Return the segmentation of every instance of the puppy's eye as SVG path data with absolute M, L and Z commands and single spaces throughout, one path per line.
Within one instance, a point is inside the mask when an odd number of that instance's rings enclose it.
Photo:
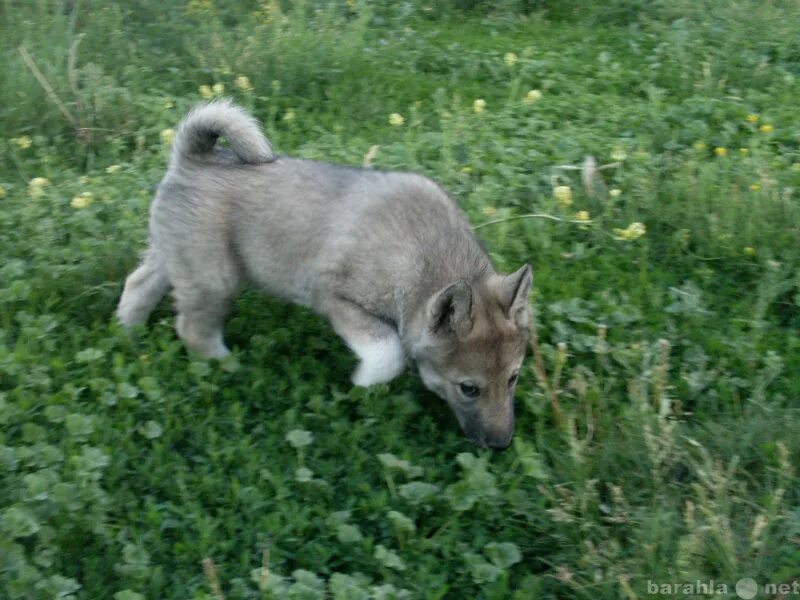
M 509 388 L 513 387 L 516 383 L 518 379 L 518 372 L 515 372 L 510 378 L 508 382 L 508 386 Z
M 478 397 L 480 393 L 480 390 L 478 386 L 470 382 L 463 382 L 459 384 L 460 390 L 463 395 L 468 398 L 473 399 Z

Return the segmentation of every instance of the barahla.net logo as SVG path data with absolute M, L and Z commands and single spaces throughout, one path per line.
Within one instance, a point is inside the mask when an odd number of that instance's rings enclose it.
M 725 596 L 729 594 L 730 587 L 727 583 L 717 581 L 712 579 L 683 582 L 655 582 L 648 579 L 647 584 L 647 594 L 653 596 L 663 595 L 668 596 L 675 596 L 716 595 Z M 750 600 L 756 597 L 761 590 L 766 596 L 779 595 L 795 595 L 800 596 L 800 580 L 796 580 L 789 583 L 766 583 L 759 585 L 757 581 L 749 577 L 745 577 L 738 580 L 734 587 L 735 595 L 743 600 Z

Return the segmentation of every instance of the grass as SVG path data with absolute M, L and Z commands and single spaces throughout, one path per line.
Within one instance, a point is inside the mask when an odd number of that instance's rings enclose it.
M 800 69 L 797 5 L 788 2 L 630 3 L 465 3 L 158 2 L 7 2 L 2 4 L 0 219 L 0 587 L 7 598 L 436 598 L 615 598 L 668 597 L 704 597 L 702 589 L 663 587 L 712 580 L 732 591 L 741 577 L 776 586 L 800 580 L 799 404 L 800 327 L 800 123 L 797 118 Z M 306 311 L 246 291 L 226 329 L 235 360 L 211 364 L 188 357 L 175 335 L 170 302 L 163 302 L 147 329 L 128 336 L 111 321 L 123 280 L 144 244 L 148 201 L 164 169 L 167 150 L 163 133 L 215 83 L 256 113 L 277 147 L 286 154 L 424 172 L 457 196 L 500 269 L 534 266 L 540 363 L 529 357 L 517 395 L 518 432 L 512 449 L 502 454 L 481 451 L 463 440 L 449 411 L 410 372 L 387 386 L 354 390 L 348 380 L 356 361 L 324 321 Z M 580 168 L 588 155 L 603 169 Z M 404 125 L 391 126 L 391 113 L 403 115 Z

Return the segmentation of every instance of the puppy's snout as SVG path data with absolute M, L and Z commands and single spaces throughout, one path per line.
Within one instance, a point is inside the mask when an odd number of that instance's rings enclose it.
M 467 436 L 470 441 L 482 448 L 490 448 L 494 450 L 501 451 L 506 450 L 511 444 L 513 437 L 513 428 L 509 433 L 502 435 L 488 435 L 484 434 L 470 435 Z
M 493 418 L 488 419 L 484 427 L 484 437 L 487 446 L 495 450 L 504 450 L 508 448 L 511 443 L 515 429 L 515 420 L 513 410 L 513 402 L 504 405 L 499 415 L 492 415 Z
M 512 434 L 501 440 L 491 440 L 487 442 L 488 447 L 492 448 L 494 450 L 499 451 L 503 451 L 507 449 L 511 444 L 513 434 Z
M 480 436 L 467 436 L 468 440 L 482 448 L 487 448 L 488 445 L 484 437 L 479 435 Z

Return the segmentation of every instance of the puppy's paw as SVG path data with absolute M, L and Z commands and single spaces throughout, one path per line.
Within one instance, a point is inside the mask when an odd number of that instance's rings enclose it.
M 405 365 L 405 354 L 398 337 L 395 335 L 351 345 L 361 361 L 352 378 L 354 385 L 367 387 L 373 385 L 390 381 L 402 372 Z
M 350 378 L 354 386 L 367 387 L 388 381 L 389 379 L 379 377 L 377 373 L 365 366 L 363 362 L 362 362 Z
M 362 360 L 358 367 L 351 377 L 353 384 L 357 386 L 367 387 L 388 382 L 396 377 L 402 372 L 406 362 L 402 358 L 389 362 L 371 362 Z

